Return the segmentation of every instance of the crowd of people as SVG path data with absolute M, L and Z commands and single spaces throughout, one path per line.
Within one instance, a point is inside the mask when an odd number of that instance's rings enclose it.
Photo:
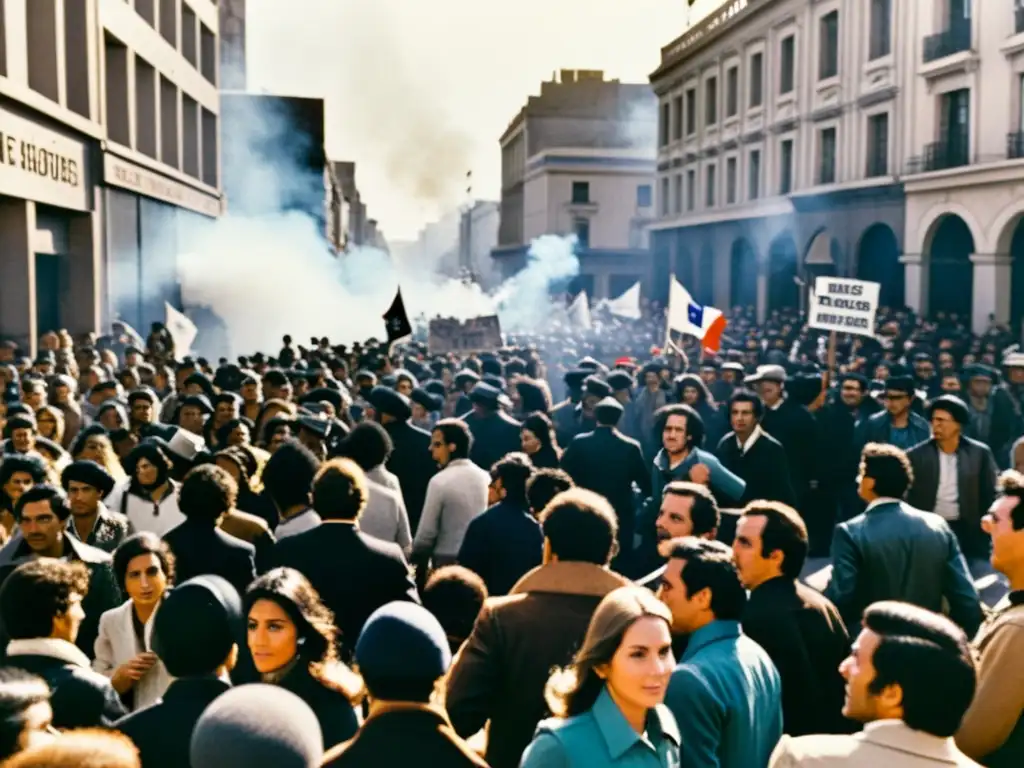
M 637 322 L 599 317 L 593 331 L 510 335 L 504 347 L 463 356 L 433 354 L 422 341 L 333 345 L 326 338 L 217 362 L 182 354 L 160 324 L 144 340 L 119 323 L 104 337 L 45 333 L 31 358 L 14 342 L 0 342 L 0 759 L 4 766 L 213 767 L 393 766 L 784 768 L 791 766 L 1024 766 L 1024 356 L 1005 327 L 974 337 L 956 316 L 927 321 L 909 312 L 881 312 L 876 335 L 830 338 L 806 328 L 797 310 L 776 311 L 759 323 L 749 309 L 733 310 L 721 352 L 667 341 L 656 306 Z M 1007 585 L 1010 593 L 990 608 L 976 586 L 986 578 Z M 816 590 L 803 579 L 818 555 L 832 560 Z

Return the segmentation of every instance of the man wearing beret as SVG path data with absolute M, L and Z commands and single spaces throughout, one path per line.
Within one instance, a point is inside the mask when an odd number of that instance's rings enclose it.
M 90 460 L 78 460 L 68 465 L 61 474 L 62 486 L 67 494 L 72 513 L 67 526 L 69 536 L 111 554 L 132 531 L 126 517 L 110 511 L 102 501 L 113 489 L 116 480 L 101 466 Z
M 478 382 L 469 394 L 473 409 L 462 418 L 469 428 L 473 438 L 470 454 L 470 459 L 482 469 L 489 471 L 494 464 L 509 453 L 518 451 L 521 446 L 521 425 L 505 413 L 503 408 L 511 407 L 511 402 L 503 391 L 485 382 Z

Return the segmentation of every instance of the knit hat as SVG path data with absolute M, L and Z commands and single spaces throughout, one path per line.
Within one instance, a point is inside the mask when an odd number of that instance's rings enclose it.
M 391 679 L 436 680 L 446 672 L 451 661 L 451 653 L 445 631 L 433 614 L 421 606 L 410 602 L 394 601 L 379 608 L 369 617 L 356 643 L 355 658 L 361 673 L 371 680 Z
M 323 757 L 323 736 L 316 716 L 310 707 L 298 696 L 282 687 L 262 684 L 253 684 L 234 688 L 217 697 L 198 720 L 191 740 L 190 759 L 192 768 L 314 768 L 320 765 Z

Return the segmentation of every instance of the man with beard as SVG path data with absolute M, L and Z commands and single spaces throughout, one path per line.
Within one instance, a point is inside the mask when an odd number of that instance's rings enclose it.
M 423 509 L 427 486 L 437 470 L 430 453 L 430 433 L 409 424 L 412 414 L 411 406 L 408 398 L 386 387 L 377 385 L 369 392 L 368 401 L 372 409 L 372 418 L 383 426 L 391 438 L 394 448 L 387 462 L 387 469 L 398 477 L 410 522 L 411 529 L 415 535 Z

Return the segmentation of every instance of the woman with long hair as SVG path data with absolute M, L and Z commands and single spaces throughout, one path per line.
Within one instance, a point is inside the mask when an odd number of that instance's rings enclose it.
M 538 412 L 530 415 L 523 420 L 521 430 L 521 445 L 523 452 L 529 456 L 533 464 L 537 469 L 548 468 L 558 469 L 562 452 L 557 443 L 554 427 L 550 419 L 546 414 Z
M 152 651 L 151 638 L 155 617 L 161 603 L 174 581 L 174 560 L 168 544 L 152 533 L 144 532 L 125 539 L 113 553 L 113 569 L 119 585 L 128 598 L 122 605 L 104 612 L 100 618 L 98 635 L 94 645 L 93 669 L 108 677 L 130 712 L 152 705 L 162 697 L 172 679 L 161 661 Z
M 52 440 L 57 443 L 63 445 L 65 425 L 64 414 L 60 409 L 52 405 L 47 405 L 38 409 L 35 414 L 38 432 L 39 436 Z
M 671 616 L 667 608 L 648 590 L 631 586 L 618 588 L 605 597 L 594 612 L 581 648 L 572 666 L 552 674 L 544 695 L 554 717 L 539 723 L 536 736 L 523 755 L 521 768 L 544 768 L 555 765 L 585 765 L 591 768 L 610 766 L 647 766 L 661 768 L 680 765 L 680 737 L 672 713 L 662 704 L 674 666 L 670 632 Z M 608 744 L 626 746 L 624 733 L 636 733 L 636 739 L 624 750 L 612 755 Z
M 127 481 L 127 475 L 114 449 L 111 441 L 105 430 L 99 424 L 93 424 L 84 428 L 78 435 L 70 447 L 70 452 L 73 460 L 90 460 L 100 465 L 116 480 L 119 485 Z
M 244 609 L 247 619 L 247 644 L 253 663 L 263 682 L 278 685 L 296 694 L 310 706 L 319 721 L 326 749 L 353 737 L 359 727 L 354 708 L 363 696 L 362 680 L 337 658 L 335 618 L 305 576 L 291 568 L 276 568 L 255 580 L 246 591 Z

